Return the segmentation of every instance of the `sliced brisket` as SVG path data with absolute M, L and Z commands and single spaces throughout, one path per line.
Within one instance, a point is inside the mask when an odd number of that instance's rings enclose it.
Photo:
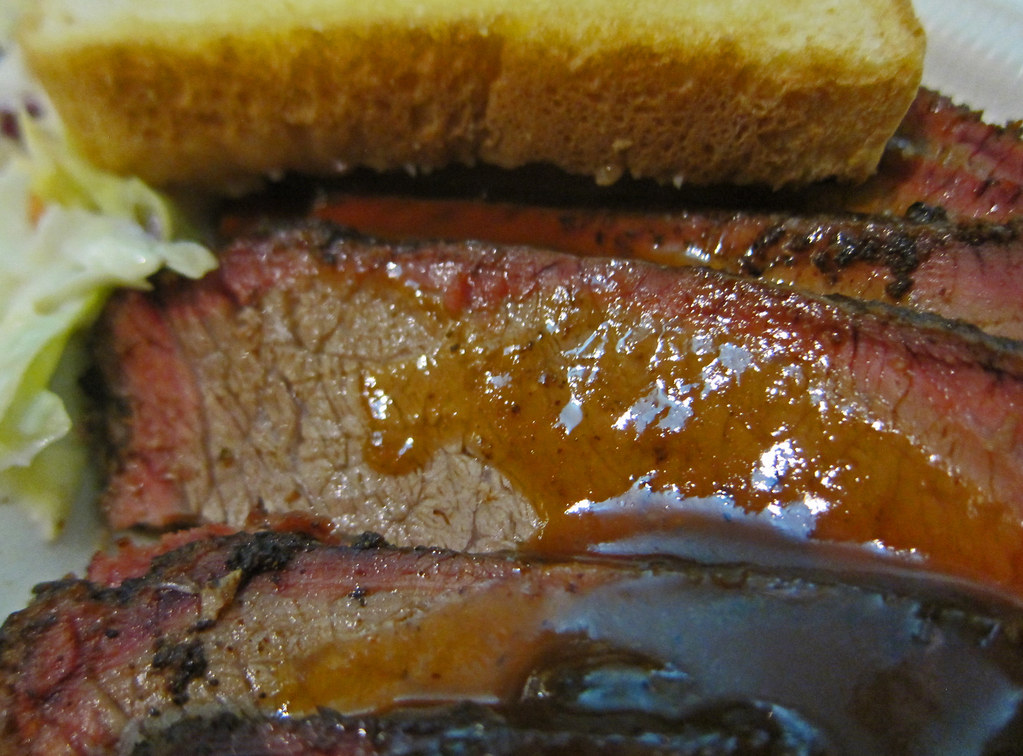
M 931 90 L 921 89 L 905 118 L 887 147 L 876 175 L 860 186 L 835 188 L 806 196 L 811 206 L 848 209 L 866 212 L 902 215 L 914 204 L 921 203 L 940 208 L 952 219 L 985 219 L 1000 223 L 1023 213 L 1023 142 L 1020 122 L 1001 126 L 983 122 L 983 114 L 952 102 L 949 98 Z
M 902 149 L 927 158 L 941 161 L 949 167 L 966 169 L 978 177 L 990 181 L 1007 181 L 1019 184 L 1023 183 L 1023 122 L 1019 121 L 1003 126 L 984 122 L 982 113 L 956 103 L 950 98 L 932 90 L 922 89 L 913 103 L 898 130 L 894 141 Z
M 112 452 L 105 505 L 114 528 L 222 522 L 241 528 L 254 513 L 301 511 L 331 518 L 344 532 L 378 531 L 394 542 L 486 551 L 567 532 L 584 533 L 594 513 L 629 513 L 648 520 L 692 514 L 774 526 L 797 537 L 860 544 L 926 561 L 937 568 L 1023 591 L 1023 356 L 1018 347 L 939 321 L 845 300 L 825 300 L 704 270 L 471 244 L 385 245 L 349 237 L 320 225 L 239 239 L 223 252 L 221 268 L 200 282 L 166 279 L 151 292 L 122 292 L 109 304 L 97 334 L 107 399 L 106 436 Z
M 375 734 L 362 748 L 387 746 L 385 753 L 423 753 L 438 740 L 470 754 L 508 742 L 543 747 L 572 736 L 584 743 L 650 731 L 640 744 L 687 743 L 685 736 L 703 730 L 706 753 L 723 753 L 743 735 L 798 753 L 889 754 L 976 753 L 1020 734 L 1023 681 L 1019 609 L 928 583 L 839 582 L 823 573 L 768 573 L 740 567 L 700 567 L 673 561 L 559 561 L 375 548 L 326 547 L 297 535 L 267 532 L 199 540 L 159 557 L 148 574 L 110 589 L 74 579 L 39 587 L 35 602 L 7 620 L 0 634 L 0 751 L 23 754 L 115 754 L 166 741 L 242 736 L 239 744 L 314 736 L 327 753 L 343 752 L 344 736 Z M 436 710 L 386 716 L 390 706 L 418 702 L 488 704 L 436 719 Z M 364 733 L 351 732 L 351 715 L 385 715 L 364 720 Z M 246 736 L 243 720 L 265 723 Z
M 841 214 L 823 216 L 773 212 L 686 210 L 656 213 L 606 209 L 556 208 L 550 206 L 373 194 L 328 194 L 316 201 L 311 214 L 380 238 L 407 240 L 428 238 L 532 245 L 584 255 L 642 259 L 669 265 L 703 265 L 726 272 L 762 278 L 812 292 L 888 302 L 969 322 L 996 336 L 1023 339 L 1023 225 L 1018 221 L 1003 223 L 951 223 L 923 207 L 914 207 L 911 219 Z

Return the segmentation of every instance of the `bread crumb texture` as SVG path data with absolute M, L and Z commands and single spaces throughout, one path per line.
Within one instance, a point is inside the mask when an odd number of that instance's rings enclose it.
M 666 182 L 794 185 L 831 177 L 853 181 L 868 177 L 916 92 L 922 69 L 925 38 L 908 0 L 521 0 L 293 0 L 287 3 L 232 0 L 40 0 L 25 17 L 18 34 L 31 66 L 46 87 L 77 146 L 99 166 L 161 185 L 190 185 L 222 190 L 288 171 L 327 175 L 353 166 L 421 171 L 481 161 L 506 168 L 544 162 L 609 183 L 626 174 Z

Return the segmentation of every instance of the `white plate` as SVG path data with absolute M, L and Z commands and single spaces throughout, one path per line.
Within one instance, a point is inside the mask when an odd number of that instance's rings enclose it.
M 960 103 L 984 110 L 989 121 L 997 123 L 1023 118 L 1023 0 L 915 0 L 918 12 L 927 30 L 929 43 L 923 84 L 951 96 Z M 38 537 L 35 527 L 17 507 L 0 506 L 0 618 L 27 604 L 32 586 L 40 581 L 57 579 L 72 571 L 80 573 L 102 538 L 96 515 L 87 503 L 78 507 L 63 536 L 51 544 Z
M 1023 119 L 1023 0 L 913 0 L 928 34 L 928 51 L 925 63 L 924 84 L 974 108 L 984 110 L 987 121 L 995 123 Z

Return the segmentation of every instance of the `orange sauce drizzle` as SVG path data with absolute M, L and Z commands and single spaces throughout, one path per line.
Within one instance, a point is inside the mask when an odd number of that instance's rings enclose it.
M 362 393 L 372 429 L 365 456 L 378 471 L 399 475 L 420 467 L 444 444 L 457 443 L 502 472 L 533 505 L 544 524 L 534 547 L 577 549 L 605 535 L 599 515 L 631 515 L 669 524 L 682 513 L 767 524 L 801 537 L 863 545 L 883 553 L 923 560 L 943 571 L 998 584 L 1020 583 L 1020 526 L 1010 518 L 1008 503 L 991 501 L 976 486 L 950 472 L 922 446 L 892 430 L 847 400 L 836 400 L 826 354 L 786 340 L 784 333 L 732 335 L 696 330 L 684 322 L 654 324 L 625 309 L 606 318 L 577 295 L 560 301 L 555 297 L 494 316 L 449 317 L 438 304 L 434 313 L 443 336 L 429 353 L 365 370 Z

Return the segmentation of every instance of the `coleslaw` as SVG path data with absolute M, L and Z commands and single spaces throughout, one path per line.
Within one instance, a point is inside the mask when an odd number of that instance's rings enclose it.
M 48 537 L 56 535 L 65 521 L 87 465 L 88 451 L 81 434 L 76 431 L 81 403 L 76 380 L 87 360 L 81 337 L 112 290 L 118 287 L 146 287 L 148 278 L 163 267 L 193 278 L 216 267 L 215 256 L 197 241 L 172 201 L 136 179 L 125 179 L 96 170 L 74 152 L 52 115 L 48 116 L 43 95 L 27 80 L 16 49 L 8 45 L 0 64 L 0 112 L 5 113 L 5 133 L 0 139 L 0 500 L 16 502 L 26 507 Z

